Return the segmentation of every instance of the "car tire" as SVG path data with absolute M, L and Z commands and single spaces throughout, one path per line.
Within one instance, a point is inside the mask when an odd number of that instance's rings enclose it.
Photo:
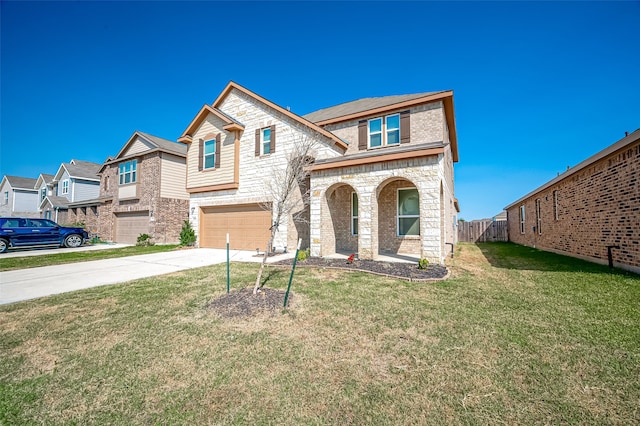
M 80 247 L 83 243 L 83 237 L 77 234 L 72 234 L 68 236 L 67 236 L 64 241 L 64 246 L 68 248 L 73 248 Z
M 8 241 L 3 239 L 0 239 L 0 253 L 3 253 L 7 252 L 9 245 Z

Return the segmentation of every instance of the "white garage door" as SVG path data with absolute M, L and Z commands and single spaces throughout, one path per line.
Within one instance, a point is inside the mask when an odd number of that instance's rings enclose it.
M 200 247 L 215 248 L 226 248 L 226 234 L 229 233 L 230 243 L 230 248 L 240 250 L 254 250 L 259 247 L 261 253 L 265 248 L 270 236 L 271 212 L 263 209 L 257 204 L 207 207 L 201 209 L 200 232 Z
M 120 213 L 116 214 L 115 225 L 116 233 L 115 241 L 121 243 L 135 244 L 139 235 L 149 233 L 149 211 L 143 211 L 141 212 Z

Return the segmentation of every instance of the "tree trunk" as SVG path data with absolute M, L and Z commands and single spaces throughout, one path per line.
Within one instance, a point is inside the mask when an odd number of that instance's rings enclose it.
M 253 291 L 254 296 L 258 290 L 261 286 L 260 285 L 262 275 L 268 256 L 268 254 L 272 247 L 273 242 L 275 237 L 276 228 L 274 225 L 271 230 L 270 238 L 264 254 L 258 274 L 256 280 Z

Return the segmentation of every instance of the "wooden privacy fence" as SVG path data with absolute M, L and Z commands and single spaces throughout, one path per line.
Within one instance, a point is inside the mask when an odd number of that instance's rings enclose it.
M 476 220 L 469 222 L 458 221 L 458 240 L 461 242 L 481 242 L 508 241 L 507 221 L 494 221 L 490 219 L 484 220 Z

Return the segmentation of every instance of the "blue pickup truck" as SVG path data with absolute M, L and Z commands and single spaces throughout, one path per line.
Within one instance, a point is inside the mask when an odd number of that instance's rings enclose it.
M 63 227 L 52 221 L 47 219 L 8 217 L 2 217 L 0 220 L 0 253 L 4 253 L 10 248 L 54 245 L 62 247 L 80 247 L 88 238 L 88 234 L 83 228 L 71 227 Z

